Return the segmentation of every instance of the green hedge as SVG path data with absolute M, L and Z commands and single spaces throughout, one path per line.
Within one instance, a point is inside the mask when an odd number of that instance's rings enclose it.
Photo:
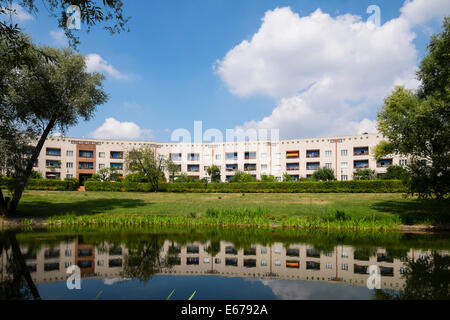
M 63 191 L 75 191 L 78 187 L 78 179 L 68 179 L 64 181 L 60 180 L 48 179 L 29 179 L 28 184 L 27 182 L 26 190 L 40 190 Z M 0 187 L 7 188 L 12 182 L 12 178 L 4 177 L 0 177 Z
M 348 193 L 397 193 L 406 191 L 405 187 L 400 180 L 378 180 L 368 181 L 354 180 L 352 181 L 331 181 L 319 182 L 311 181 L 289 182 L 259 182 L 237 183 L 211 183 L 207 184 L 198 182 L 184 183 L 163 183 L 159 185 L 159 192 L 184 192 L 207 193 L 339 193 L 343 192 Z M 110 191 L 133 192 L 145 192 L 154 191 L 149 183 L 112 182 L 99 182 L 89 181 L 85 183 L 86 191 Z

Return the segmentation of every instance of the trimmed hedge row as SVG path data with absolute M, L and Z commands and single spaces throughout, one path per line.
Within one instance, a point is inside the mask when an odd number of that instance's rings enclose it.
M 70 179 L 62 181 L 63 180 L 45 179 L 29 179 L 28 184 L 27 182 L 26 190 L 38 190 L 61 191 L 72 191 L 77 190 L 78 186 L 78 179 Z M 13 178 L 4 177 L 0 177 L 0 187 L 5 188 L 12 182 Z
M 183 192 L 206 193 L 397 193 L 406 192 L 406 188 L 400 180 L 376 180 L 370 181 L 354 180 L 352 181 L 329 181 L 321 182 L 311 181 L 289 182 L 260 182 L 238 183 L 209 183 L 207 184 L 198 182 L 186 183 L 160 183 L 158 192 Z M 99 182 L 89 181 L 85 183 L 86 191 L 109 191 L 132 192 L 145 192 L 154 191 L 150 184 L 146 183 L 114 182 Z

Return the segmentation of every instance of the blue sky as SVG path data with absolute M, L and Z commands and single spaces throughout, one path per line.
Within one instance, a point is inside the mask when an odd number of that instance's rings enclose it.
M 384 1 L 338 0 L 316 1 L 228 0 L 152 1 L 134 0 L 124 2 L 125 15 L 131 17 L 129 24 L 130 32 L 112 36 L 102 29 L 94 28 L 89 34 L 82 29 L 79 33 L 81 42 L 79 53 L 99 57 L 109 68 L 100 70 L 106 73 L 105 89 L 110 95 L 109 101 L 98 108 L 95 118 L 70 129 L 68 136 L 141 138 L 168 142 L 172 130 L 179 128 L 193 129 L 193 120 L 203 120 L 203 128 L 216 128 L 223 130 L 236 127 L 249 128 L 278 127 L 282 137 L 305 137 L 317 135 L 354 134 L 361 130 L 373 130 L 373 121 L 383 98 L 398 79 L 413 87 L 411 66 L 416 65 L 424 53 L 430 34 L 439 31 L 443 14 L 450 14 L 449 2 L 416 0 L 403 15 L 409 24 L 387 29 L 388 22 L 399 18 L 404 1 Z M 22 19 L 21 26 L 40 44 L 64 46 L 64 38 L 58 38 L 57 22 L 43 8 L 32 19 Z M 345 40 L 345 30 L 359 23 L 354 21 L 333 27 L 338 22 L 337 17 L 346 14 L 360 16 L 363 23 L 371 15 L 365 12 L 369 5 L 378 5 L 381 10 L 381 28 L 385 28 L 385 35 L 372 30 L 364 37 L 349 33 L 349 42 L 343 41 L 331 46 L 332 39 L 340 37 Z M 369 65 L 364 62 L 353 66 L 347 57 L 338 57 L 342 48 L 343 54 L 356 51 L 356 56 L 373 60 Z M 375 48 L 365 51 L 364 46 L 354 45 L 358 40 L 366 41 Z M 246 40 L 250 43 L 248 47 L 233 51 L 234 47 Z M 374 77 L 373 81 L 360 81 L 358 77 L 365 80 L 364 72 Z M 386 72 L 365 71 L 368 67 Z M 109 125 L 97 130 L 109 118 Z M 251 41 L 255 34 L 260 36 L 260 40 Z M 322 14 L 312 15 L 319 7 Z M 341 82 L 348 82 L 348 87 L 341 87 Z M 403 41 L 411 34 L 415 39 Z M 389 49 L 395 51 L 391 60 Z M 290 39 L 282 39 L 288 33 Z

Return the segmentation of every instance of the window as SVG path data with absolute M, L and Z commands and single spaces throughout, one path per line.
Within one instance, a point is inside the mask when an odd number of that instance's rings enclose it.
M 342 149 L 344 150 L 341 150 L 341 156 L 347 156 L 348 155 L 348 151 L 346 149 Z
M 348 258 L 348 253 L 344 251 L 343 253 L 342 251 L 341 257 L 344 258 Z
M 256 164 L 250 164 L 246 163 L 245 165 L 244 163 L 244 171 L 255 171 L 256 169 Z
M 122 170 L 123 168 L 123 163 L 110 163 L 110 167 L 115 169 Z
M 261 254 L 267 254 L 267 248 L 266 247 L 262 247 L 261 250 Z
M 357 156 L 364 155 L 368 155 L 369 153 L 369 148 L 367 147 L 355 147 L 354 150 L 354 155 Z
M 197 153 L 191 153 L 189 154 L 188 155 L 188 161 L 198 161 L 199 159 L 199 154 Z
M 331 169 L 332 167 L 332 163 L 325 163 L 325 167 Z
M 84 158 L 93 158 L 94 156 L 93 151 L 85 150 L 80 150 L 79 153 L 79 157 Z
M 237 160 L 238 158 L 238 153 L 236 152 L 232 153 L 226 153 L 226 160 Z
M 320 157 L 320 150 L 307 150 L 306 153 L 306 157 L 309 158 L 316 158 Z
M 256 159 L 256 152 L 245 152 L 244 157 L 245 160 Z
M 214 262 L 216 263 L 214 264 L 221 264 L 221 258 L 215 258 Z
M 263 259 L 262 261 L 261 259 L 261 266 L 267 266 L 267 260 Z
M 66 164 L 66 168 L 69 168 L 67 169 L 72 168 L 73 168 L 73 163 L 71 162 L 67 162 Z
M 211 157 L 210 155 L 204 155 L 204 160 L 206 161 L 210 161 Z
M 79 162 L 79 169 L 94 169 L 93 166 L 94 166 L 93 162 Z
M 341 270 L 348 271 L 348 264 L 344 263 L 342 263 L 341 266 Z
M 46 155 L 49 156 L 61 156 L 61 149 L 51 148 L 46 148 Z
M 327 150 L 326 152 L 325 150 L 325 156 L 327 157 L 331 157 L 332 155 L 332 151 L 331 150 Z
M 406 166 L 407 164 L 407 160 L 400 160 L 399 163 L 400 166 Z
M 275 266 L 281 266 L 281 261 L 279 260 L 275 260 Z
M 267 166 L 268 168 L 267 164 L 262 164 L 261 166 L 261 170 L 267 170 Z
M 261 158 L 263 159 L 267 158 L 267 153 L 261 153 Z
M 61 161 L 57 160 L 46 160 L 46 167 L 49 168 L 61 168 Z
M 318 170 L 320 166 L 320 162 L 307 162 L 306 165 L 306 169 L 309 170 Z
M 105 152 L 99 152 L 99 158 L 105 158 Z
M 348 180 L 348 176 L 346 175 L 341 175 L 341 181 L 347 181 Z
M 354 163 L 354 167 L 355 169 L 362 168 L 368 168 L 369 166 L 369 160 L 355 160 Z
M 341 168 L 344 169 L 348 168 L 348 162 L 341 162 Z
M 332 263 L 326 263 L 326 269 L 332 269 Z
M 104 169 L 105 168 L 105 164 L 99 164 L 99 169 Z
M 181 161 L 182 155 L 181 153 L 171 153 L 169 156 L 171 160 L 176 161 Z
M 221 160 L 221 154 L 216 154 L 215 157 L 216 160 Z
M 66 156 L 69 157 L 73 157 L 73 151 L 66 151 Z
M 71 174 L 66 174 L 66 178 L 73 178 L 73 175 Z
M 110 159 L 123 159 L 123 152 L 117 151 L 111 151 L 110 154 Z

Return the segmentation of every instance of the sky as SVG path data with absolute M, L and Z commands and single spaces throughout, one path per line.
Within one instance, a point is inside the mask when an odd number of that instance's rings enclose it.
M 106 77 L 104 87 L 109 96 L 108 102 L 99 106 L 94 118 L 69 129 L 65 134 L 74 137 L 137 139 L 165 142 L 170 140 L 174 129 L 183 128 L 193 132 L 194 121 L 202 121 L 203 130 L 217 128 L 225 134 L 225 129 L 279 129 L 281 138 L 300 138 L 358 134 L 365 132 L 376 132 L 376 115 L 386 97 L 397 84 L 412 89 L 418 86 L 415 73 L 432 34 L 440 31 L 443 17 L 450 14 L 450 2 L 446 0 L 369 0 L 287 1 L 263 0 L 150 0 L 124 1 L 124 14 L 129 18 L 130 32 L 112 35 L 100 28 L 94 28 L 88 34 L 83 27 L 75 33 L 80 36 L 79 52 L 85 55 L 88 70 L 102 72 Z M 66 36 L 57 27 L 57 22 L 42 6 L 37 14 L 28 14 L 15 4 L 19 14 L 16 19 L 25 32 L 31 34 L 36 44 L 60 47 L 68 46 Z M 374 18 L 374 11 L 366 12 L 371 4 L 380 8 L 380 26 Z

